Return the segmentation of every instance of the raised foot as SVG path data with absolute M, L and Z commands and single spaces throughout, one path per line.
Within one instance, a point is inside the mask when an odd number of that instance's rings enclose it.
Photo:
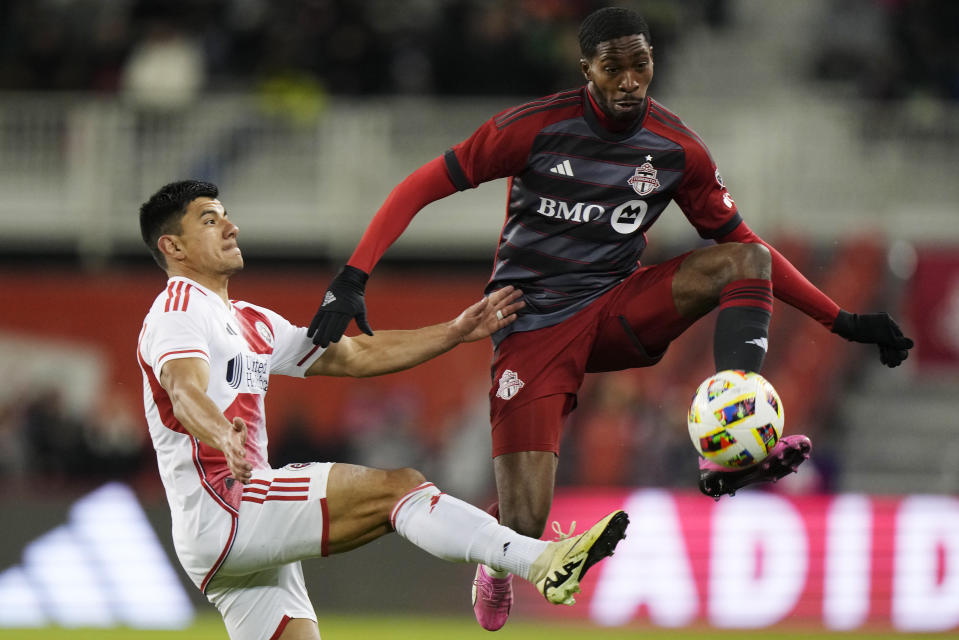
M 744 469 L 723 469 L 713 465 L 701 468 L 700 473 L 699 487 L 702 493 L 717 500 L 724 495 L 733 496 L 737 490 L 749 485 L 762 482 L 775 482 L 789 474 L 796 472 L 801 464 L 810 457 L 812 446 L 810 439 L 803 435 L 784 436 L 778 443 L 770 455 L 755 466 Z

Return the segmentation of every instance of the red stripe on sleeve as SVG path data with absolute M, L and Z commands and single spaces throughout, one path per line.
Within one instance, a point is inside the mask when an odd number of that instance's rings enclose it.
M 168 283 L 167 290 L 167 298 L 164 307 L 164 312 L 168 312 L 170 309 L 170 305 L 172 297 L 172 293 L 175 283 L 172 281 Z
M 326 497 L 320 499 L 323 521 L 321 539 L 321 556 L 325 557 L 329 555 L 329 511 Z
M 167 352 L 163 354 L 158 358 L 158 362 L 162 361 L 165 358 L 172 355 L 192 353 L 198 354 L 203 356 L 209 361 L 209 355 L 204 351 L 197 349 L 187 349 L 185 350 L 178 350 Z
M 282 635 L 285 628 L 291 619 L 290 615 L 284 615 L 279 624 L 277 628 L 269 640 L 278 640 Z
M 318 345 L 316 345 L 299 361 L 298 361 L 296 366 L 302 366 L 309 358 L 318 348 Z

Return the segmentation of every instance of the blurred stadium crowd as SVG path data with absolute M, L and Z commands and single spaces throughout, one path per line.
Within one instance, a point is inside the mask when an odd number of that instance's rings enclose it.
M 457 95 L 540 95 L 580 82 L 577 67 L 568 63 L 578 57 L 577 31 L 579 20 L 593 9 L 610 3 L 595 0 L 303 0 L 276 3 L 265 0 L 12 0 L 0 4 L 0 89 L 116 92 L 138 89 L 148 75 L 155 84 L 164 73 L 176 77 L 186 90 L 230 90 L 277 82 L 299 83 L 339 95 L 416 94 Z M 853 81 L 866 97 L 903 98 L 918 92 L 941 98 L 959 99 L 959 53 L 954 35 L 959 19 L 959 4 L 934 0 L 824 0 L 821 4 L 822 28 L 808 36 L 817 46 L 808 63 L 810 76 Z M 666 53 L 697 25 L 720 31 L 738 16 L 731 0 L 647 0 L 635 3 L 649 19 L 655 46 Z M 669 57 L 657 62 L 657 81 L 661 91 Z

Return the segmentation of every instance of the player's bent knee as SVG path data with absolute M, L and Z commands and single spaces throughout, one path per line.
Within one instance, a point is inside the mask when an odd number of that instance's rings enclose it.
M 771 275 L 771 254 L 764 245 L 756 243 L 728 243 L 694 251 L 683 264 L 677 276 L 681 290 L 707 297 L 718 296 L 719 291 L 725 286 L 737 280 L 750 278 L 770 279 Z
M 739 267 L 738 271 L 741 278 L 758 278 L 769 279 L 771 276 L 771 253 L 767 247 L 758 243 L 737 243 L 737 254 Z
M 398 497 L 400 497 L 427 481 L 425 477 L 419 470 L 412 468 L 403 468 L 390 471 L 390 483 Z

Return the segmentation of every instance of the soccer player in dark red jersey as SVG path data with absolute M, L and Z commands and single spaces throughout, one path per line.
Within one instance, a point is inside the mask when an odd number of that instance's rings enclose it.
M 499 113 L 442 156 L 422 166 L 395 188 L 377 213 L 347 264 L 331 283 L 309 331 L 317 345 L 338 341 L 353 317 L 362 331 L 371 334 L 362 297 L 368 274 L 421 208 L 438 199 L 498 178 L 508 178 L 509 201 L 487 293 L 511 285 L 523 291 L 526 305 L 515 322 L 494 334 L 491 400 L 492 445 L 500 522 L 528 536 L 541 536 L 551 507 L 560 433 L 565 416 L 574 408 L 584 373 L 655 365 L 670 343 L 707 312 L 719 307 L 714 336 L 715 369 L 761 370 L 774 294 L 847 340 L 878 345 L 881 363 L 891 367 L 901 364 L 913 344 L 886 313 L 855 314 L 844 311 L 745 224 L 703 141 L 674 114 L 646 95 L 655 68 L 649 28 L 641 15 L 623 8 L 605 8 L 591 14 L 582 23 L 579 35 L 586 86 L 547 96 Z M 795 470 L 812 451 L 808 437 L 795 435 L 782 438 L 764 462 L 735 472 L 700 460 L 700 489 L 715 498 L 752 483 L 777 479 Z M 717 242 L 656 265 L 640 264 L 647 233 L 672 199 L 701 236 Z M 505 623 L 512 600 L 510 578 L 479 566 L 474 584 L 474 609 L 481 626 L 494 631 Z

